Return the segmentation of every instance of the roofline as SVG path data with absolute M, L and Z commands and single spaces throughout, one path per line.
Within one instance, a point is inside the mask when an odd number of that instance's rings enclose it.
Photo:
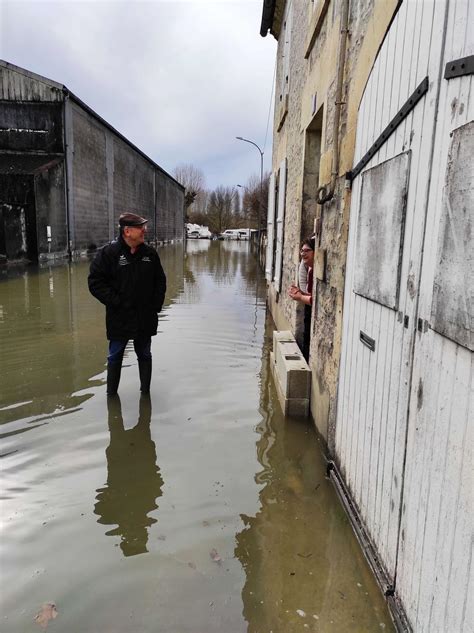
M 29 78 L 46 83 L 59 90 L 64 90 L 64 85 L 56 82 L 50 79 L 38 74 L 23 68 L 15 65 L 5 60 L 0 59 L 0 66 L 18 73 L 24 75 Z
M 171 175 L 147 155 L 120 132 L 98 114 L 89 106 L 78 97 L 65 86 L 63 86 L 63 91 L 66 97 L 68 97 L 102 124 L 106 127 L 127 144 L 135 151 L 142 156 L 145 160 L 151 164 L 166 176 L 172 180 L 181 187 L 184 191 L 185 187 L 180 183 Z
M 272 29 L 275 11 L 276 5 L 276 0 L 264 0 L 263 3 L 261 24 L 260 31 L 260 35 L 265 38 L 268 33 L 268 31 L 272 32 Z
M 59 90 L 64 94 L 65 98 L 69 98 L 75 102 L 103 125 L 110 130 L 139 154 L 148 162 L 156 168 L 163 174 L 172 180 L 184 190 L 186 188 L 148 156 L 121 133 L 72 92 L 63 84 L 60 84 L 50 79 L 0 59 L 0 66 L 24 75 L 32 79 L 46 83 Z

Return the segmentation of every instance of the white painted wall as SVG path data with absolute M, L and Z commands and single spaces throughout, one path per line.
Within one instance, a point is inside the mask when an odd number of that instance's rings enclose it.
M 364 169 L 366 171 L 407 151 L 411 153 L 398 296 L 395 309 L 354 293 L 354 274 L 357 269 L 357 229 L 362 197 L 363 172 L 354 180 L 353 187 L 344 306 L 343 344 L 340 373 L 336 435 L 336 460 L 369 533 L 415 631 L 472 631 L 468 603 L 471 562 L 469 512 L 472 508 L 472 432 L 468 433 L 468 419 L 472 412 L 472 352 L 430 329 L 423 333 L 417 332 L 418 317 L 430 321 L 439 231 L 443 206 L 443 185 L 447 167 L 451 132 L 473 118 L 472 78 L 444 80 L 445 62 L 471 54 L 474 16 L 467 0 L 448 2 L 404 1 L 389 30 L 370 76 L 359 111 L 355 164 L 360 160 L 424 77 L 429 77 L 429 91 Z M 374 353 L 360 342 L 361 330 L 377 341 Z
M 472 566 L 473 486 L 473 355 L 466 338 L 460 344 L 430 328 L 424 333 L 417 333 L 416 337 L 408 428 L 406 467 L 397 574 L 397 590 L 404 604 L 415 631 L 434 633 L 474 631 Z M 447 217 L 466 215 L 472 231 L 474 216 L 473 122 L 474 114 L 473 74 L 461 78 L 441 79 L 438 112 L 427 213 L 418 316 L 433 326 L 433 299 L 435 283 L 439 283 L 439 243 L 443 241 L 441 230 Z M 449 4 L 445 47 L 442 63 L 442 75 L 447 62 L 474 54 L 474 4 L 465 0 L 458 0 Z M 457 292 L 445 299 L 449 302 L 465 302 L 465 316 L 470 319 L 470 346 L 472 351 L 473 286 L 474 280 L 472 233 L 458 231 L 449 247 L 454 255 L 465 264 L 464 277 L 453 269 L 447 284 Z M 458 182 L 452 183 L 452 165 L 460 172 Z M 458 165 L 453 153 L 459 154 Z

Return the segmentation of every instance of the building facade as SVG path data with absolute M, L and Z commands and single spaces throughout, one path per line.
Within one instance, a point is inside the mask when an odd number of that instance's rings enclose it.
M 32 261 L 51 256 L 74 256 L 86 251 L 92 251 L 116 236 L 119 215 L 127 210 L 149 217 L 148 240 L 155 242 L 181 241 L 184 236 L 184 188 L 173 178 L 99 116 L 64 86 L 6 62 L 0 61 L 0 257 L 5 261 L 25 258 Z
M 468 484 L 472 465 L 473 285 L 472 211 L 474 207 L 474 180 L 471 166 L 474 149 L 472 78 L 474 63 L 473 6 L 472 2 L 390 1 L 265 1 L 261 34 L 272 33 L 278 40 L 272 186 L 270 195 L 266 270 L 269 306 L 278 329 L 291 329 L 301 340 L 303 323 L 298 305 L 287 296 L 287 289 L 297 278 L 300 239 L 314 233 L 316 237 L 310 358 L 312 374 L 311 408 L 316 426 L 327 443 L 335 480 L 382 586 L 395 611 L 398 630 L 427 631 L 467 631 L 472 624 L 471 541 L 472 486 Z
M 355 2 L 305 2 L 301 0 L 277 1 L 264 3 L 262 34 L 267 28 L 278 39 L 273 150 L 273 186 L 270 194 L 268 244 L 270 255 L 267 259 L 268 299 L 277 329 L 291 329 L 301 341 L 303 334 L 303 313 L 287 295 L 287 287 L 296 280 L 300 241 L 316 232 L 317 248 L 315 274 L 316 282 L 313 308 L 311 358 L 313 381 L 312 413 L 319 431 L 332 449 L 334 444 L 338 371 L 341 350 L 342 316 L 349 213 L 351 194 L 345 175 L 353 166 L 358 107 L 375 57 L 398 5 L 396 0 L 374 3 L 370 0 Z M 323 206 L 317 203 L 318 196 L 329 198 Z M 344 6 L 346 25 L 341 24 Z M 317 192 L 325 184 L 326 190 Z

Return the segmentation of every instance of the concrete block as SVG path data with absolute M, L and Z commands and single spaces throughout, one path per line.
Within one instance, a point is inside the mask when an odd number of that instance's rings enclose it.
M 298 399 L 296 398 L 286 399 L 286 410 L 285 415 L 293 417 L 308 417 L 309 413 L 309 399 L 305 398 Z
M 295 343 L 295 340 L 293 334 L 289 331 L 279 331 L 275 330 L 273 333 L 273 350 L 275 350 L 277 345 L 280 341 L 283 342 Z
M 298 361 L 302 359 L 303 363 L 305 363 L 304 359 L 298 346 L 295 341 L 291 342 L 292 343 L 282 342 L 278 343 L 273 349 L 275 354 L 276 363 L 284 365 L 285 363 L 285 359 Z
M 278 398 L 282 411 L 285 416 L 300 417 L 308 417 L 309 413 L 309 398 L 286 398 L 282 390 L 277 373 L 275 358 L 273 352 L 270 353 L 272 375 L 274 380 L 275 385 Z
M 291 332 L 287 331 L 275 331 L 273 335 L 274 348 L 271 354 L 271 367 L 281 405 L 285 415 L 307 416 L 309 412 L 309 402 L 311 386 L 311 372 Z
M 294 368 L 289 367 L 288 374 L 288 397 L 295 398 L 302 398 L 309 399 L 311 387 L 311 372 L 305 363 L 306 367 L 302 368 L 298 367 Z M 292 364 L 297 365 L 294 361 Z
M 311 379 L 311 373 L 303 357 L 283 355 L 281 354 L 275 354 L 276 373 L 278 377 L 280 385 L 286 398 L 309 398 Z
M 282 390 L 286 398 L 309 398 L 311 379 L 311 372 L 294 338 L 290 341 L 286 338 L 277 338 L 277 343 L 274 349 L 275 360 L 277 372 Z

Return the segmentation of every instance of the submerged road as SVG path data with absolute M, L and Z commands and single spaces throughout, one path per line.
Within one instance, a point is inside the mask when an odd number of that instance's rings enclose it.
M 10 633 L 38 631 L 42 621 L 53 631 L 85 633 L 222 633 L 365 632 L 393 630 L 388 611 L 330 483 L 325 478 L 324 461 L 311 423 L 282 417 L 269 369 L 272 324 L 265 311 L 265 282 L 247 242 L 213 242 L 198 240 L 159 249 L 170 288 L 152 349 L 154 364 L 151 398 L 140 398 L 137 362 L 132 349 L 125 358 L 118 398 L 107 399 L 104 385 L 106 346 L 103 308 L 87 291 L 87 262 L 13 272 L 0 279 L 0 443 L 2 491 L 0 555 L 1 597 L 0 630 Z M 43 604 L 55 603 L 57 619 L 49 620 L 54 611 Z

